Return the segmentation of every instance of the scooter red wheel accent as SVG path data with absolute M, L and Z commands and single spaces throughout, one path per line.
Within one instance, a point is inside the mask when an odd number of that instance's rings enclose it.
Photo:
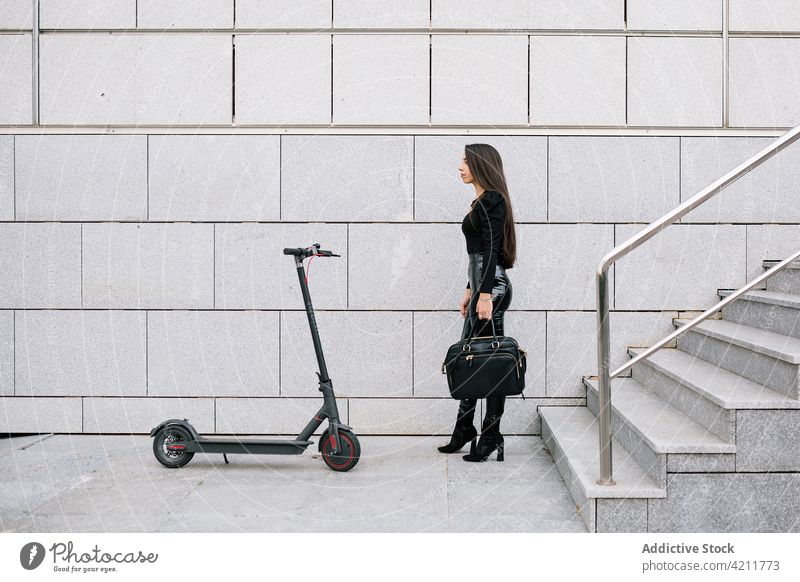
M 351 469 L 358 463 L 361 453 L 360 444 L 356 436 L 352 432 L 345 430 L 340 430 L 339 434 L 341 446 L 341 450 L 339 454 L 333 454 L 334 446 L 332 442 L 332 437 L 327 428 L 322 434 L 320 438 L 322 444 L 321 451 L 324 462 L 332 469 L 336 471 L 347 471 Z
M 153 449 L 156 459 L 163 465 L 170 468 L 177 468 L 186 465 L 193 457 L 195 453 L 184 450 L 186 443 L 191 440 L 191 436 L 186 430 L 179 426 L 173 425 L 167 425 L 160 429 L 156 434 L 153 443 Z

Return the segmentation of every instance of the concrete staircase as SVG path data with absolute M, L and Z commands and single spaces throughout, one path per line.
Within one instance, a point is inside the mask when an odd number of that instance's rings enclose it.
M 767 280 L 766 289 L 749 292 L 723 309 L 721 319 L 708 319 L 677 339 L 676 348 L 664 348 L 633 367 L 630 376 L 612 380 L 612 451 L 614 487 L 599 484 L 598 389 L 596 378 L 584 377 L 586 407 L 541 406 L 542 436 L 590 532 L 800 532 L 800 261 Z M 628 348 L 628 355 L 634 356 L 643 350 Z M 676 327 L 690 320 L 674 319 Z M 765 269 L 778 261 L 764 261 Z M 732 292 L 719 290 L 720 298 Z

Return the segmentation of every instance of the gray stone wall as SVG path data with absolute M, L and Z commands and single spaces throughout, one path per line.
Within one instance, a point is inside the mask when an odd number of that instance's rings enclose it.
M 509 274 L 515 289 L 505 328 L 528 352 L 528 399 L 508 402 L 504 432 L 539 434 L 538 404 L 583 404 L 582 375 L 595 373 L 594 267 L 606 252 L 799 123 L 800 11 L 792 1 L 716 0 L 661 2 L 650 0 L 363 1 L 199 0 L 179 4 L 157 0 L 39 1 L 37 37 L 32 0 L 0 0 L 0 249 L 0 432 L 146 432 L 162 418 L 187 417 L 203 432 L 290 433 L 300 430 L 319 404 L 312 345 L 293 263 L 281 248 L 319 243 L 343 256 L 306 262 L 324 350 L 344 419 L 363 434 L 446 434 L 456 413 L 439 368 L 447 347 L 459 338 L 462 322 L 457 310 L 467 279 L 467 261 L 460 223 L 474 192 L 460 182 L 457 169 L 466 143 L 491 142 L 502 154 L 517 222 L 519 259 Z M 761 260 L 780 258 L 800 246 L 800 147 L 786 150 L 623 260 L 612 271 L 612 352 L 615 364 L 625 361 L 625 345 L 648 345 L 671 331 L 671 317 L 715 303 L 717 288 L 736 288 L 761 271 Z

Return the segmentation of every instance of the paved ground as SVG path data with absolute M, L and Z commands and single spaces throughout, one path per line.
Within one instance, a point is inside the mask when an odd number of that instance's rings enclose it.
M 146 436 L 41 435 L 0 440 L 0 531 L 33 532 L 175 532 L 314 532 L 321 531 L 396 532 L 581 532 L 587 531 L 552 460 L 538 436 L 506 436 L 505 462 L 497 462 L 494 455 L 485 463 L 467 463 L 460 458 L 467 450 L 447 456 L 435 450 L 447 437 L 363 436 L 360 464 L 346 474 L 329 470 L 318 456 L 314 444 L 300 456 L 265 456 L 229 455 L 230 465 L 225 465 L 221 455 L 198 454 L 182 469 L 172 470 L 162 467 L 152 455 L 152 440 Z

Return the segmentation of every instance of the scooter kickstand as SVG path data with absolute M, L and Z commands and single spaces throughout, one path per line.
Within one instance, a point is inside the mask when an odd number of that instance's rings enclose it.
M 225 461 L 225 464 L 229 464 L 229 462 L 227 458 L 227 456 L 224 452 L 223 455 Z

